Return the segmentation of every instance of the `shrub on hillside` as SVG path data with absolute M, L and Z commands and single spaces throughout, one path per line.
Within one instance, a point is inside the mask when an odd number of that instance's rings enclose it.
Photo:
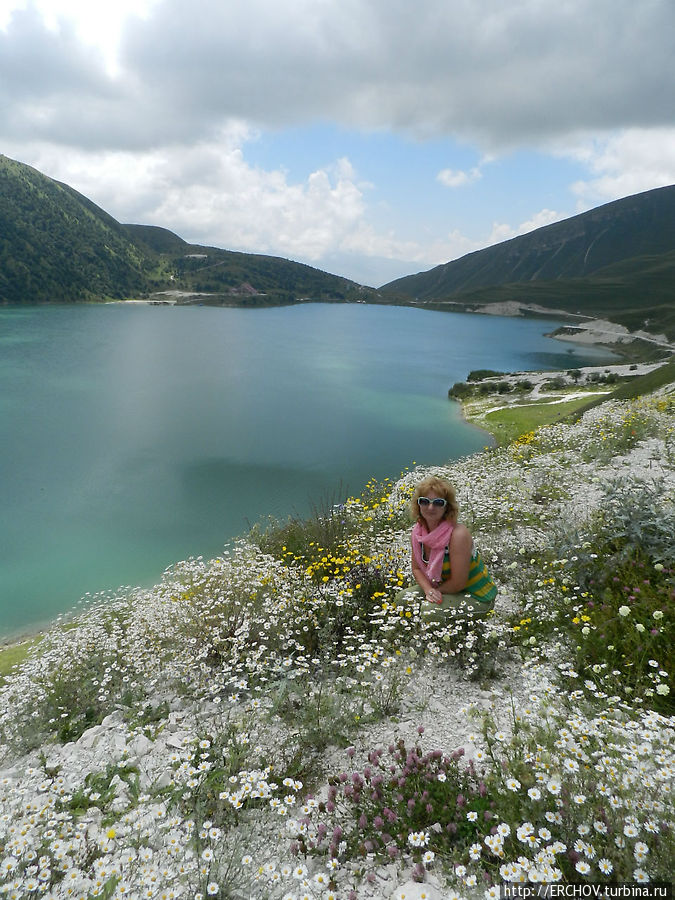
M 463 399 L 473 394 L 473 387 L 465 382 L 457 382 L 449 389 L 448 396 L 453 399 Z
M 507 373 L 499 371 L 484 369 L 480 369 L 478 370 L 472 370 L 467 377 L 467 381 L 471 382 L 485 380 L 483 379 L 502 376 Z
M 552 531 L 550 545 L 542 557 L 532 559 L 533 568 L 523 565 L 518 576 L 525 614 L 513 626 L 517 638 L 525 644 L 562 637 L 570 649 L 574 668 L 584 676 L 587 690 L 604 700 L 610 696 L 671 714 L 674 700 L 667 682 L 675 666 L 675 569 L 672 565 L 672 547 L 675 540 L 675 504 L 659 482 L 616 480 L 605 483 L 598 509 L 587 523 L 562 523 Z

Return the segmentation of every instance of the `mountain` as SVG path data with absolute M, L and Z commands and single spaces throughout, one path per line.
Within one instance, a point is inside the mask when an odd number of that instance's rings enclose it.
M 668 186 L 628 197 L 471 254 L 424 272 L 398 279 L 380 288 L 423 302 L 438 304 L 450 303 L 467 308 L 508 301 L 609 318 L 634 330 L 648 326 L 650 331 L 661 330 L 675 338 L 675 186 Z
M 144 296 L 168 290 L 200 295 L 199 302 L 225 303 L 229 305 L 269 305 L 305 299 L 324 300 L 375 299 L 376 291 L 310 266 L 275 257 L 242 253 L 190 244 L 167 229 L 151 226 L 122 224 L 77 191 L 42 174 L 33 168 L 0 155 L 0 304 L 68 303 Z
M 420 304 L 442 309 L 478 310 L 500 301 L 608 319 L 635 329 L 675 336 L 675 185 L 625 198 L 421 273 L 391 282 L 377 291 L 312 267 L 280 258 L 191 244 L 163 227 L 120 223 L 77 191 L 23 164 L 0 155 L 0 304 L 64 303 L 149 296 L 171 290 L 181 301 L 257 307 L 310 300 Z
M 343 301 L 376 298 L 377 293 L 374 289 L 361 286 L 345 278 L 327 273 L 310 266 L 277 257 L 224 250 L 220 248 L 188 244 L 166 229 L 146 226 L 127 225 L 123 226 L 139 245 L 155 250 L 171 269 L 170 289 L 200 294 L 199 302 L 226 303 L 249 306 L 309 299 Z
M 119 298 L 148 288 L 150 283 L 146 274 L 154 264 L 149 254 L 130 240 L 122 225 L 82 195 L 68 186 L 49 178 L 30 167 L 0 155 L 0 303 L 29 303 L 91 300 L 101 297 Z

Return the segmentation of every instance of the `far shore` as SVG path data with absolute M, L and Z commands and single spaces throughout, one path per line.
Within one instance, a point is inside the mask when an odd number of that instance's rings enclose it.
M 656 334 L 642 330 L 631 332 L 624 326 L 608 320 L 539 305 L 508 301 L 469 307 L 462 303 L 444 302 L 419 302 L 412 300 L 402 304 L 414 308 L 482 315 L 513 317 L 535 317 L 545 319 L 562 319 L 568 323 L 545 335 L 557 340 L 591 346 L 603 347 L 621 356 L 638 358 L 647 345 L 655 352 L 675 352 L 675 344 L 664 334 Z M 112 301 L 107 303 L 123 305 L 154 306 L 199 305 L 222 295 L 174 290 L 169 290 L 152 294 L 147 297 Z M 234 295 L 221 304 L 226 307 L 239 306 Z M 307 303 L 308 299 L 303 298 L 294 303 Z M 369 301 L 358 300 L 350 302 L 368 303 Z M 310 301 L 319 303 L 331 301 Z M 268 305 L 289 305 L 272 303 Z

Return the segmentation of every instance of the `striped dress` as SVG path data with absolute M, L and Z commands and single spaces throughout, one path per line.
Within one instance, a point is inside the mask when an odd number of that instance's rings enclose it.
M 488 603 L 493 602 L 497 595 L 497 588 L 492 579 L 478 549 L 474 547 L 471 558 L 467 583 L 464 592 L 470 593 L 472 597 L 481 602 Z M 446 546 L 441 576 L 443 582 L 451 577 L 451 566 L 448 546 Z

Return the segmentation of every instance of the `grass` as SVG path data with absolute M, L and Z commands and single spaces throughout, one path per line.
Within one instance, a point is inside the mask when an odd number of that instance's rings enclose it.
M 522 435 L 544 425 L 555 423 L 564 419 L 570 414 L 588 405 L 588 398 L 577 398 L 572 400 L 550 403 L 542 402 L 517 404 L 480 415 L 469 413 L 467 418 L 491 433 L 500 446 L 507 445 Z
M 9 673 L 27 659 L 32 650 L 43 640 L 42 634 L 34 637 L 9 645 L 0 648 L 0 685 Z
M 458 394 L 466 420 L 489 432 L 500 446 L 505 446 L 522 436 L 542 426 L 564 421 L 577 421 L 583 413 L 608 400 L 631 400 L 659 389 L 675 380 L 675 357 L 662 366 L 644 375 L 623 378 L 618 386 L 604 390 L 608 386 L 594 382 L 569 382 L 564 386 L 543 386 L 547 396 L 533 396 L 531 390 L 521 393 L 509 392 L 502 394 L 495 392 L 485 395 L 476 394 L 474 390 L 464 398 Z M 566 400 L 565 395 L 596 394 Z M 504 407 L 490 411 L 503 402 Z

